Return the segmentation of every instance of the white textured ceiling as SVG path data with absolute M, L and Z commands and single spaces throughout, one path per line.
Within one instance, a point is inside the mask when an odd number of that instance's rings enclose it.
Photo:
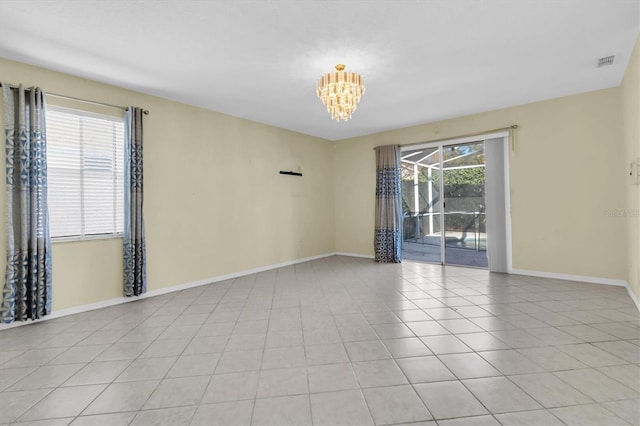
M 108 0 L 0 0 L 0 56 L 332 140 L 336 140 L 619 85 L 640 27 L 640 0 L 490 0 L 358 1 L 284 0 L 280 1 Z M 358 109 L 349 122 L 334 123 L 315 95 L 315 83 L 322 74 L 331 71 L 337 62 L 364 75 L 367 90 Z M 614 65 L 596 69 L 596 59 L 615 54 Z

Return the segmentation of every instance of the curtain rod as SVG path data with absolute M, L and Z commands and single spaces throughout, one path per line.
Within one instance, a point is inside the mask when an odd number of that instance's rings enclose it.
M 460 135 L 457 135 L 449 137 L 433 140 L 429 140 L 418 142 L 406 144 L 401 144 L 402 147 L 408 146 L 421 145 L 427 143 L 432 143 L 444 141 L 448 140 L 464 138 L 468 137 L 481 136 L 485 134 L 493 133 L 495 132 L 509 130 L 514 130 L 519 127 L 516 123 L 507 127 L 500 128 L 487 130 L 477 133 L 472 133 Z
M 49 93 L 45 92 L 45 95 L 59 98 L 97 105 L 110 107 L 120 109 L 125 111 L 129 110 L 129 107 L 124 107 L 117 105 L 94 101 L 79 98 L 63 95 L 53 93 Z M 8 85 L 9 87 L 14 89 L 20 87 L 11 84 L 5 83 L 0 82 L 0 87 L 4 85 Z M 145 115 L 149 115 L 149 111 L 145 109 L 143 112 Z
M 104 106 L 120 109 L 125 111 L 129 111 L 129 107 L 124 107 L 117 105 L 94 101 L 73 97 L 69 96 L 52 93 L 45 92 L 46 95 L 63 99 L 71 100 L 95 105 Z M 145 109 L 143 111 L 144 115 L 149 115 L 149 111 Z

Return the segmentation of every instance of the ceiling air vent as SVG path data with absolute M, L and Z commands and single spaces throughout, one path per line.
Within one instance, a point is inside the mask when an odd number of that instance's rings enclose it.
M 598 59 L 597 66 L 600 67 L 606 66 L 608 65 L 612 65 L 614 61 L 614 56 L 606 56 L 608 57 L 603 57 Z

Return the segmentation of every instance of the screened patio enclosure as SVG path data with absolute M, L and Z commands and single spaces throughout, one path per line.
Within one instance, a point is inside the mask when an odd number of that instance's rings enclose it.
M 486 238 L 485 181 L 484 140 L 475 142 L 418 149 L 402 153 L 403 252 L 404 259 L 482 267 L 487 267 Z

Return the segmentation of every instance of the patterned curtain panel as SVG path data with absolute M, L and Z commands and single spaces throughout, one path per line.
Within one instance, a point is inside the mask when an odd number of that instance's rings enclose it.
M 7 261 L 0 313 L 0 320 L 4 323 L 41 318 L 51 312 L 51 247 L 47 201 L 47 173 L 45 117 L 45 94 L 38 88 L 25 89 L 21 86 L 14 88 L 5 83 L 3 89 L 6 163 L 7 233 Z
M 137 296 L 146 292 L 147 287 L 146 278 L 146 249 L 143 212 L 143 109 L 135 107 L 131 107 L 127 110 L 126 117 L 125 151 L 125 193 L 124 210 L 125 216 L 124 229 L 124 296 Z
M 376 147 L 376 199 L 375 222 L 375 262 L 397 263 L 401 262 L 402 220 L 400 163 L 401 158 L 400 147 L 395 145 Z

